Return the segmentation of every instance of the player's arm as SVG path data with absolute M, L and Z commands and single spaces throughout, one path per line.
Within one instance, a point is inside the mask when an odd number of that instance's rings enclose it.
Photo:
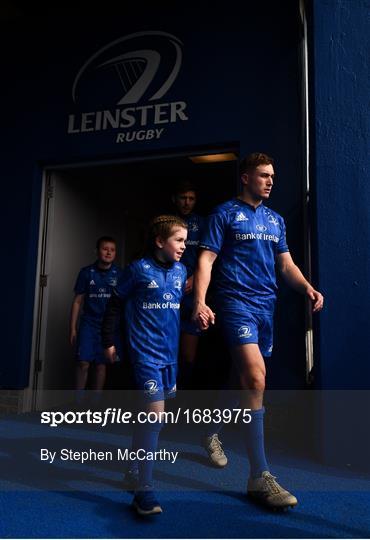
M 322 310 L 324 300 L 323 296 L 319 291 L 315 290 L 311 284 L 306 279 L 299 268 L 294 262 L 289 252 L 285 252 L 277 255 L 277 266 L 283 278 L 289 286 L 298 292 L 308 297 L 311 301 L 313 305 L 313 311 L 316 312 Z
M 70 320 L 70 343 L 72 346 L 75 344 L 77 336 L 77 323 L 80 311 L 83 304 L 84 298 L 84 294 L 76 294 L 73 301 L 71 309 Z
M 190 294 L 192 292 L 193 288 L 194 274 L 190 276 L 186 281 L 185 294 Z
M 112 363 L 114 363 L 116 359 L 116 350 L 114 343 L 117 325 L 123 306 L 123 302 L 115 292 L 113 291 L 105 310 L 102 322 L 101 333 L 105 357 Z
M 194 308 L 192 318 L 195 321 L 200 324 L 202 329 L 208 328 L 209 324 L 214 324 L 215 320 L 215 315 L 211 309 L 206 304 L 206 294 L 210 283 L 212 270 L 213 265 L 217 257 L 217 253 L 209 250 L 201 250 L 198 259 L 197 265 L 194 276 Z

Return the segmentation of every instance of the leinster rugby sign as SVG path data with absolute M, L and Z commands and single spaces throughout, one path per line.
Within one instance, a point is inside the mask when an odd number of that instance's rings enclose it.
M 87 112 L 69 115 L 68 124 L 68 135 L 106 131 L 112 131 L 116 143 L 159 139 L 170 125 L 188 120 L 185 101 L 166 102 L 165 96 L 174 83 L 180 70 L 182 61 L 182 43 L 178 38 L 168 33 L 157 31 L 134 33 L 120 38 L 102 48 L 87 60 L 76 75 L 72 89 L 72 98 L 77 108 L 88 107 Z

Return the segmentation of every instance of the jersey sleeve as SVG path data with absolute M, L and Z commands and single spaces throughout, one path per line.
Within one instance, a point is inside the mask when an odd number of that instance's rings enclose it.
M 200 248 L 209 250 L 215 252 L 217 255 L 221 250 L 222 246 L 224 242 L 226 229 L 228 223 L 227 216 L 224 212 L 215 211 L 211 214 L 210 214 L 205 223 L 199 245 Z
M 87 282 L 86 273 L 84 269 L 81 269 L 79 273 L 74 287 L 74 291 L 76 295 L 85 294 L 87 289 Z
M 287 244 L 286 235 L 286 227 L 283 218 L 281 218 L 280 222 L 281 232 L 279 240 L 277 247 L 277 253 L 280 253 L 289 252 L 289 248 Z

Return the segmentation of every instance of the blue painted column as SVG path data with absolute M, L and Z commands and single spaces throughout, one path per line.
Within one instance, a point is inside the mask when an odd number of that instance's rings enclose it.
M 367 468 L 370 454 L 370 422 L 368 417 L 370 409 L 370 200 L 369 79 L 369 21 L 370 3 L 365 0 L 312 0 L 311 29 L 309 48 L 310 62 L 311 116 L 310 120 L 311 152 L 311 179 L 314 187 L 313 198 L 313 211 L 315 224 L 314 253 L 316 284 L 325 295 L 327 305 L 320 316 L 316 336 L 317 381 L 322 393 L 320 416 L 322 455 L 326 462 Z

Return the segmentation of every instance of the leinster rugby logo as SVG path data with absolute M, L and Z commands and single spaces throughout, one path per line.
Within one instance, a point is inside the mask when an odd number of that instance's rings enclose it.
M 187 104 L 183 101 L 172 101 L 160 102 L 173 86 L 179 74 L 182 65 L 183 45 L 179 38 L 169 33 L 160 31 L 146 31 L 133 33 L 119 38 L 103 46 L 85 61 L 75 76 L 72 87 L 72 99 L 76 108 L 83 106 L 85 112 L 69 114 L 68 129 L 69 134 L 109 130 L 131 130 L 116 133 L 116 142 L 146 141 L 160 138 L 167 129 L 163 124 L 173 124 L 179 121 L 185 121 L 189 119 L 185 111 Z
M 149 395 L 153 395 L 157 393 L 158 391 L 158 384 L 156 380 L 152 379 L 153 380 L 149 380 L 144 383 L 144 393 Z
M 117 283 L 117 278 L 110 278 L 108 282 L 109 285 L 113 287 L 116 287 Z
M 181 290 L 182 286 L 182 282 L 179 278 L 175 279 L 174 284 L 174 288 L 177 289 Z
M 243 338 L 248 338 L 252 336 L 252 333 L 249 326 L 243 326 L 239 328 L 238 333 L 238 337 Z
M 268 220 L 268 222 L 276 226 L 278 226 L 278 221 L 274 216 L 270 215 L 269 215 Z
M 173 296 L 171 293 L 164 293 L 163 298 L 168 301 L 172 300 Z

